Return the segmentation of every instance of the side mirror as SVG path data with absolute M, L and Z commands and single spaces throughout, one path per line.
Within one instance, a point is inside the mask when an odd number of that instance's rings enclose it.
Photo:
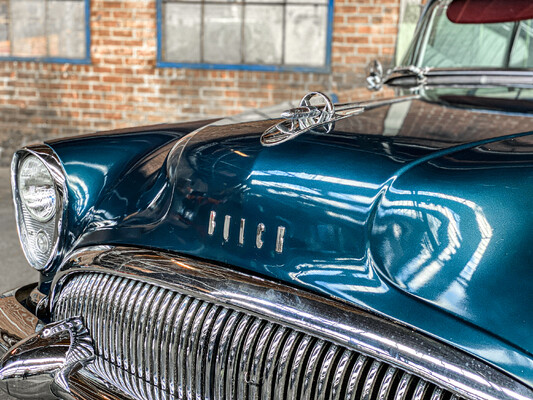
M 374 91 L 378 91 L 382 89 L 383 83 L 383 68 L 381 63 L 377 60 L 373 60 L 369 65 L 367 69 L 367 76 L 366 80 L 368 89 Z

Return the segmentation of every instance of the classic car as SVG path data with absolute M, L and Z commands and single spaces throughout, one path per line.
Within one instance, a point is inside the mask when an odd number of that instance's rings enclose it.
M 314 91 L 276 118 L 250 121 L 214 120 L 143 127 L 48 141 L 16 151 L 12 165 L 12 184 L 20 241 L 29 264 L 40 272 L 40 281 L 4 294 L 0 299 L 0 386 L 17 398 L 116 399 L 214 399 L 533 400 L 533 266 L 532 259 L 533 207 L 533 9 L 528 1 L 432 0 L 425 6 L 413 42 L 403 62 L 384 75 L 379 62 L 374 64 L 367 79 L 371 89 L 393 88 L 393 98 L 334 105 L 328 96 Z

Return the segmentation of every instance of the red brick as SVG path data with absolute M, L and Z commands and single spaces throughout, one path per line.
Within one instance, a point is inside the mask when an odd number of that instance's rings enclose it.
M 102 77 L 102 81 L 108 83 L 123 83 L 124 79 L 122 76 L 112 75 L 108 76 L 104 76 Z
M 252 107 L 263 107 L 278 102 L 301 98 L 305 92 L 312 90 L 335 92 L 341 101 L 359 100 L 370 97 L 364 87 L 365 68 L 370 60 L 377 57 L 385 62 L 393 57 L 399 10 L 399 0 L 335 0 L 330 74 L 307 73 L 163 68 L 156 67 L 156 0 L 92 0 L 91 5 L 91 65 L 52 64 L 41 62 L 0 62 L 0 119 L 10 127 L 4 131 L 28 132 L 35 136 L 74 134 L 101 129 L 108 129 L 136 124 L 227 115 Z M 21 143 L 23 132 L 12 142 Z M 383 92 L 371 95 L 375 97 L 387 95 Z M 0 132 L 0 147 L 3 147 L 3 137 Z M 0 163 L 5 163 L 4 150 Z

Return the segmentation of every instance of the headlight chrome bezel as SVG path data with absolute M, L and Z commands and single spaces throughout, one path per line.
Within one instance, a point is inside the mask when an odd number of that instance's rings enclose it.
M 51 148 L 44 144 L 24 147 L 15 153 L 11 166 L 11 180 L 15 210 L 15 215 L 19 239 L 25 256 L 30 265 L 37 270 L 45 272 L 52 268 L 61 255 L 61 247 L 62 229 L 65 223 L 67 204 L 66 174 L 58 157 Z M 56 196 L 55 213 L 46 221 L 35 218 L 23 204 L 19 186 L 19 170 L 25 160 L 32 156 L 38 158 L 47 169 L 54 183 Z M 41 252 L 41 257 L 36 256 L 37 248 L 31 246 L 30 240 L 25 237 L 29 222 L 34 230 L 43 227 L 40 231 L 34 232 L 36 236 L 46 234 L 50 249 L 47 256 Z

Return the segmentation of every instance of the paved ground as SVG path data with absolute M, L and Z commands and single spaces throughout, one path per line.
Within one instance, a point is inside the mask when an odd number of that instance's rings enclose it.
M 12 199 L 10 180 L 10 172 L 8 168 L 0 168 L 0 294 L 12 288 L 38 280 L 38 273 L 30 267 L 26 261 L 21 249 L 16 229 Z
M 0 168 L 0 294 L 8 290 L 38 280 L 38 273 L 29 266 L 26 261 L 20 246 L 16 229 L 12 200 L 10 180 L 10 172 L 8 168 Z M 13 398 L 0 391 L 0 400 L 10 400 Z

